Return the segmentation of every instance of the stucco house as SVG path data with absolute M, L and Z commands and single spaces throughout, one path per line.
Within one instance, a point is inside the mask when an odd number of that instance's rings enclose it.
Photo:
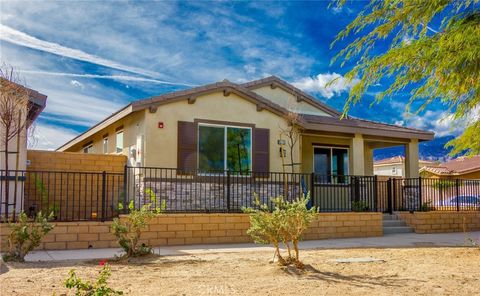
M 401 145 L 405 147 L 405 177 L 418 177 L 418 142 L 431 140 L 435 136 L 432 132 L 349 117 L 339 120 L 341 113 L 279 78 L 273 76 L 241 84 L 224 81 L 135 101 L 105 119 L 57 149 L 58 151 L 96 153 L 113 153 L 129 155 L 129 165 L 134 166 L 211 170 L 243 170 L 257 172 L 279 172 L 283 171 L 280 130 L 288 128 L 286 117 L 289 113 L 299 114 L 300 139 L 293 152 L 296 172 L 330 175 L 373 175 L 373 149 Z M 290 151 L 283 150 L 288 156 Z
M 0 195 L 1 199 L 0 208 L 0 216 L 6 213 L 19 212 L 22 210 L 21 194 L 23 185 L 23 180 L 16 179 L 20 173 L 18 171 L 25 171 L 27 163 L 27 131 L 30 126 L 36 119 L 46 106 L 47 96 L 29 88 L 24 87 L 20 85 L 14 84 L 17 87 L 27 91 L 29 98 L 27 104 L 19 104 L 14 106 L 24 106 L 25 110 L 21 110 L 15 115 L 22 117 L 20 125 L 23 129 L 8 141 L 8 158 L 7 160 L 4 153 L 5 133 L 5 125 L 0 123 L 0 144 L 1 148 L 0 159 Z M 8 160 L 8 177 L 5 172 L 7 162 Z M 13 105 L 6 105 L 5 103 L 4 108 L 12 108 Z
M 401 177 L 405 177 L 405 156 L 395 156 L 393 157 L 377 160 L 374 163 L 374 174 L 380 176 Z M 426 160 L 419 160 L 419 167 L 422 168 L 426 166 L 431 166 L 435 164 L 435 162 Z
M 432 178 L 446 178 L 473 179 L 480 179 L 480 155 L 469 157 L 459 157 L 455 159 L 440 164 L 434 165 L 428 165 L 421 167 L 420 171 L 422 176 Z

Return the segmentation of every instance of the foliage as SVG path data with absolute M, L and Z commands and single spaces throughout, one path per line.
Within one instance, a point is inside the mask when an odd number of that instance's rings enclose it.
M 46 234 L 52 230 L 54 226 L 50 223 L 48 221 L 53 218 L 53 212 L 47 217 L 40 212 L 36 215 L 35 220 L 30 221 L 25 213 L 21 212 L 16 223 L 9 222 L 9 226 L 11 230 L 8 238 L 9 250 L 3 257 L 4 261 L 16 261 L 23 262 L 26 255 L 35 248 L 40 245 L 42 239 Z
M 298 244 L 304 231 L 305 231 L 316 216 L 316 208 L 307 209 L 307 204 L 309 200 L 309 196 L 301 198 L 291 202 L 287 201 L 281 196 L 272 199 L 274 207 L 273 212 L 267 204 L 261 204 L 257 194 L 255 200 L 256 208 L 245 208 L 244 212 L 249 213 L 251 225 L 247 232 L 253 239 L 256 243 L 269 244 L 273 244 L 275 249 L 275 255 L 278 259 L 279 265 L 286 265 L 293 263 L 298 267 L 304 267 L 299 258 L 299 253 Z M 279 251 L 280 243 L 284 244 L 288 251 L 288 257 L 284 258 Z M 295 254 L 296 255 L 292 256 L 290 242 L 293 246 Z
M 455 120 L 465 120 L 468 126 L 461 136 L 446 145 L 453 146 L 452 155 L 464 152 L 470 155 L 480 154 L 480 136 L 478 132 L 480 125 L 479 107 L 480 101 L 480 81 L 478 77 L 480 61 L 480 23 L 479 0 L 447 0 L 425 1 L 399 0 L 372 0 L 364 9 L 336 38 L 333 44 L 357 34 L 356 39 L 338 53 L 331 63 L 343 57 L 342 66 L 355 57 L 359 60 L 345 76 L 349 82 L 357 82 L 351 89 L 344 108 L 344 117 L 348 113 L 350 106 L 356 104 L 370 87 L 378 84 L 387 85 L 386 90 L 376 95 L 376 102 L 380 102 L 383 98 L 403 92 L 407 88 L 411 89 L 411 98 L 407 107 L 407 112 L 417 102 L 414 113 L 418 115 L 428 104 L 440 100 L 449 110 L 444 114 Z M 381 42 L 389 42 L 388 49 L 381 53 Z M 345 0 L 337 1 L 339 6 L 345 5 Z M 440 25 L 435 29 L 431 28 L 441 20 Z
M 98 277 L 94 283 L 92 283 L 89 281 L 85 281 L 78 277 L 73 269 L 69 271 L 69 278 L 65 282 L 65 287 L 69 289 L 75 289 L 75 295 L 80 296 L 100 296 L 119 295 L 123 295 L 123 291 L 115 290 L 109 287 L 107 281 L 111 275 L 111 271 L 107 264 L 104 264 L 100 272 Z
M 352 211 L 357 212 L 365 212 L 369 210 L 369 206 L 367 202 L 361 200 L 357 200 L 352 202 Z
M 151 204 L 144 204 L 139 210 L 136 209 L 132 200 L 129 205 L 129 213 L 126 217 L 124 223 L 118 218 L 113 219 L 112 228 L 113 232 L 116 237 L 121 248 L 126 252 L 125 256 L 126 258 L 146 255 L 151 253 L 151 248 L 143 244 L 139 245 L 139 241 L 142 231 L 147 225 L 148 221 L 155 216 L 155 213 L 151 211 Z
M 53 213 L 53 218 L 57 217 L 60 211 L 60 208 L 58 203 L 54 201 L 51 205 L 49 202 L 49 198 L 48 193 L 43 182 L 40 177 L 36 174 L 35 173 L 33 174 L 34 178 L 35 186 L 37 190 L 40 194 L 41 204 L 41 210 L 49 213 Z
M 420 211 L 425 212 L 427 212 L 432 210 L 435 208 L 432 205 L 432 201 L 428 201 L 423 203 L 422 204 L 420 208 Z
M 456 186 L 456 182 L 451 180 L 445 180 L 439 179 L 441 180 L 437 180 L 432 183 L 432 187 L 436 189 L 444 189 Z
M 151 188 L 147 188 L 146 190 L 145 188 L 145 193 L 148 197 L 150 201 L 151 206 L 151 210 L 156 213 L 159 214 L 166 209 L 166 201 L 164 200 L 161 201 L 159 207 L 157 203 L 158 199 L 155 193 Z

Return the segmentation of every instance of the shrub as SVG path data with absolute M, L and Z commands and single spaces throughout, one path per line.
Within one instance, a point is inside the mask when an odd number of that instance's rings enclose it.
M 369 207 L 367 202 L 361 200 L 357 200 L 352 202 L 352 211 L 357 212 L 365 212 L 369 210 Z
M 257 195 L 255 196 L 256 209 L 250 208 L 244 209 L 245 212 L 250 214 L 251 225 L 247 232 L 253 239 L 257 243 L 267 244 L 272 243 L 275 248 L 275 255 L 278 259 L 279 265 L 286 265 L 293 263 L 298 267 L 304 267 L 299 258 L 299 253 L 298 244 L 304 231 L 305 231 L 316 216 L 316 208 L 307 209 L 307 204 L 309 200 L 308 196 L 291 202 L 285 201 L 282 196 L 272 199 L 274 207 L 272 212 L 267 204 L 261 204 Z M 279 250 L 280 242 L 284 244 L 288 252 L 288 256 L 284 259 Z M 296 255 L 292 256 L 290 242 L 293 246 L 295 254 Z
M 100 272 L 98 277 L 94 283 L 92 283 L 89 281 L 85 281 L 78 277 L 73 269 L 69 271 L 69 278 L 65 282 L 65 287 L 69 289 L 76 289 L 75 295 L 80 296 L 100 296 L 119 295 L 123 295 L 123 292 L 119 290 L 115 290 L 109 287 L 107 281 L 111 275 L 111 271 L 107 264 L 104 264 Z
M 435 208 L 432 205 L 432 201 L 428 201 L 423 203 L 422 204 L 420 208 L 420 211 L 425 212 L 427 212 L 432 210 Z
M 24 212 L 20 212 L 17 223 L 8 223 L 11 230 L 8 238 L 9 250 L 3 257 L 4 261 L 16 261 L 23 262 L 26 255 L 35 248 L 39 246 L 44 236 L 54 228 L 53 224 L 47 222 L 53 218 L 53 212 L 47 217 L 40 212 L 36 215 L 35 219 L 31 221 Z
M 151 205 L 149 204 L 143 205 L 139 210 L 135 209 L 133 201 L 131 201 L 129 205 L 129 213 L 126 217 L 126 221 L 122 222 L 117 218 L 113 219 L 112 228 L 113 232 L 118 241 L 118 242 L 122 249 L 126 252 L 125 257 L 137 257 L 151 253 L 151 248 L 143 244 L 139 246 L 139 241 L 142 231 L 147 225 L 148 221 L 155 216 L 155 213 L 151 211 Z

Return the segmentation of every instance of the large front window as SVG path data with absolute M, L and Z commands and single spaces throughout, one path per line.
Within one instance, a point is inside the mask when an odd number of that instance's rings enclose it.
M 323 147 L 314 147 L 314 171 L 323 182 L 334 183 L 345 183 L 346 178 L 342 177 L 348 175 L 348 165 L 349 161 L 348 150 L 347 148 Z
M 198 133 L 198 156 L 198 166 L 200 171 L 221 171 L 228 170 L 243 173 L 248 173 L 251 169 L 251 164 L 252 132 L 251 128 L 229 126 L 209 125 L 200 125 Z

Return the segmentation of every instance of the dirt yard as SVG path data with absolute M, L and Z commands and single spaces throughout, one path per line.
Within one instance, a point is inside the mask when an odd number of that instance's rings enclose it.
M 408 249 L 363 249 L 302 251 L 303 261 L 307 266 L 307 270 L 300 274 L 290 269 L 282 269 L 270 262 L 272 254 L 268 252 L 230 253 L 223 253 L 194 256 L 154 257 L 129 263 L 110 263 L 112 275 L 109 281 L 112 287 L 123 290 L 126 295 L 433 295 L 477 295 L 480 288 L 480 250 L 469 248 L 412 248 Z M 51 263 L 19 263 L 9 264 L 1 266 L 0 287 L 1 295 L 47 295 L 68 293 L 62 284 L 71 268 L 75 268 L 80 276 L 93 278 L 100 269 L 97 262 L 81 262 L 66 261 Z M 378 262 L 360 263 L 335 263 L 331 259 L 361 258 L 370 257 L 383 260 Z

